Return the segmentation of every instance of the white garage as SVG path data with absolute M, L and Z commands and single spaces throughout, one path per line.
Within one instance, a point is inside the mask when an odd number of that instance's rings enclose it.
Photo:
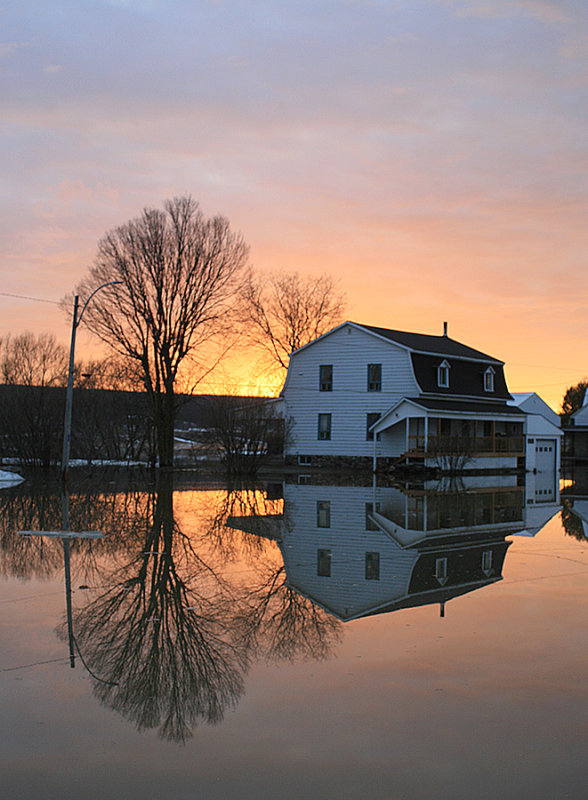
M 535 469 L 539 472 L 552 472 L 556 470 L 557 440 L 553 439 L 542 438 L 535 440 Z
M 540 474 L 550 473 L 555 478 L 553 482 L 559 478 L 562 433 L 559 416 L 535 393 L 512 393 L 513 400 L 511 404 L 516 406 L 527 414 L 525 427 L 526 439 L 526 470 Z

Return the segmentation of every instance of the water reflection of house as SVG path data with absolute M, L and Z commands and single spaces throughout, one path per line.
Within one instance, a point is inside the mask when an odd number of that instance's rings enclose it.
M 588 462 L 588 392 L 586 390 L 581 408 L 574 412 L 570 417 L 564 430 L 565 434 L 565 441 L 566 455 L 578 462 Z
M 450 338 L 397 331 L 346 322 L 292 354 L 282 396 L 285 415 L 295 423 L 285 457 L 301 464 L 319 464 L 343 457 L 371 462 L 384 457 L 390 462 L 409 461 L 434 466 L 444 466 L 448 459 L 467 460 L 467 468 L 516 468 L 524 454 L 524 412 L 508 403 L 511 398 L 505 380 L 503 362 Z
M 588 539 L 588 498 L 583 497 L 566 497 L 562 514 L 562 521 L 567 534 L 579 539 Z
M 570 473 L 570 477 L 565 481 L 566 485 L 562 492 L 562 523 L 567 534 L 582 541 L 588 539 L 588 468 L 583 465 L 576 465 Z
M 440 491 L 433 486 L 403 491 L 393 488 L 346 486 L 285 485 L 284 495 L 286 520 L 280 542 L 289 585 L 343 620 L 425 604 L 442 603 L 500 580 L 506 552 L 510 544 L 506 539 L 507 535 L 535 530 L 539 520 L 535 505 L 527 505 L 527 487 L 518 485 L 513 477 L 494 478 L 494 486 L 483 485 L 481 478 L 463 491 Z M 555 513 L 554 508 L 542 507 L 544 523 Z

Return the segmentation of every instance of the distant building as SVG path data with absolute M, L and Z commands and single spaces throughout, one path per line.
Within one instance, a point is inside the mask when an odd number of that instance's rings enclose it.
M 585 393 L 582 407 L 570 415 L 567 426 L 564 430 L 565 438 L 565 452 L 567 456 L 577 461 L 588 461 L 588 390 Z
M 505 379 L 503 362 L 452 339 L 446 334 L 438 336 L 398 331 L 350 322 L 345 322 L 292 354 L 282 395 L 284 415 L 292 421 L 292 427 L 285 453 L 287 461 L 304 465 L 324 465 L 345 459 L 352 463 L 413 463 L 444 468 L 487 469 L 511 469 L 522 465 L 525 453 L 524 430 L 526 414 L 512 403 Z
M 554 411 L 535 393 L 512 393 L 512 400 L 508 403 L 526 413 L 525 437 L 526 441 L 526 469 L 531 471 L 557 473 L 560 467 L 563 432 L 561 428 L 559 415 Z

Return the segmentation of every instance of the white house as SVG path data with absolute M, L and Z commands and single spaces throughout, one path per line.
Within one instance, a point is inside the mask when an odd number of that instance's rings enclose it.
M 310 485 L 284 485 L 284 524 L 278 544 L 283 557 L 289 586 L 343 621 L 425 604 L 444 604 L 454 598 L 501 580 L 503 562 L 509 545 L 506 537 L 524 526 L 524 488 L 517 487 L 515 477 L 512 482 L 461 493 L 440 492 L 436 489 L 416 491 L 406 494 L 393 487 Z
M 230 517 L 230 527 L 275 540 L 282 554 L 288 586 L 344 621 L 360 617 L 423 604 L 442 603 L 500 580 L 505 556 L 510 543 L 507 536 L 535 536 L 560 509 L 559 502 L 547 503 L 535 485 L 540 475 L 528 473 L 523 484 L 519 475 L 485 473 L 438 481 L 409 482 L 404 489 L 353 480 L 353 485 L 333 485 L 319 478 L 314 484 L 311 474 L 299 474 L 296 482 L 283 483 L 283 506 L 276 500 L 266 503 L 265 513 Z
M 430 466 L 447 466 L 453 458 L 467 468 L 509 469 L 517 467 L 525 453 L 524 442 L 525 413 L 509 403 L 511 398 L 505 382 L 503 362 L 454 340 L 447 335 L 437 336 L 397 331 L 349 322 L 345 322 L 292 354 L 282 395 L 285 416 L 293 422 L 285 453 L 287 461 L 302 464 L 327 464 L 344 458 L 355 463 L 387 459 L 389 463 L 405 461 Z
M 535 393 L 512 393 L 512 400 L 507 402 L 515 407 L 526 413 L 525 437 L 526 441 L 526 470 L 557 475 L 559 471 L 563 433 L 561 428 L 559 415 L 552 409 Z

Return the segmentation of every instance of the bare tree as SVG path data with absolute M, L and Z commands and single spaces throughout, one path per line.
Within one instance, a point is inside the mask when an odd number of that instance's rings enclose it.
M 139 365 L 145 389 L 153 406 L 160 466 L 171 466 L 173 462 L 174 428 L 176 409 L 176 388 L 181 368 L 189 367 L 195 375 L 202 375 L 205 360 L 203 353 L 212 340 L 227 331 L 232 301 L 239 286 L 241 273 L 247 262 L 248 249 L 241 235 L 231 231 L 228 220 L 221 216 L 205 218 L 196 202 L 189 196 L 166 201 L 163 210 L 145 209 L 140 216 L 107 233 L 99 243 L 95 264 L 77 290 L 82 301 L 100 286 L 117 281 L 119 285 L 109 285 L 96 295 L 87 307 L 84 319 L 89 329 L 115 351 Z
M 50 334 L 40 334 L 36 336 L 29 331 L 14 337 L 10 335 L 0 341 L 0 369 L 2 382 L 9 385 L 34 386 L 64 386 L 66 381 L 68 350 L 62 345 L 58 344 L 54 336 Z
M 243 314 L 248 338 L 255 345 L 261 348 L 268 363 L 284 372 L 287 368 L 290 354 L 324 333 L 343 320 L 346 303 L 345 295 L 339 290 L 335 281 L 327 275 L 305 278 L 295 273 L 271 273 L 263 275 L 250 274 L 244 292 Z
M 209 398 L 209 440 L 222 454 L 225 467 L 229 473 L 255 473 L 262 463 L 272 456 L 282 456 L 288 429 L 286 422 L 275 410 L 274 401 L 261 397 L 239 397 L 224 395 Z
M 34 335 L 28 331 L 15 337 L 7 336 L 0 344 L 0 380 L 3 384 L 0 408 L 0 456 L 17 457 L 23 463 L 48 467 L 58 459 L 63 419 L 63 394 L 58 390 L 65 385 L 67 372 L 67 349 L 56 342 L 54 336 L 47 334 Z

